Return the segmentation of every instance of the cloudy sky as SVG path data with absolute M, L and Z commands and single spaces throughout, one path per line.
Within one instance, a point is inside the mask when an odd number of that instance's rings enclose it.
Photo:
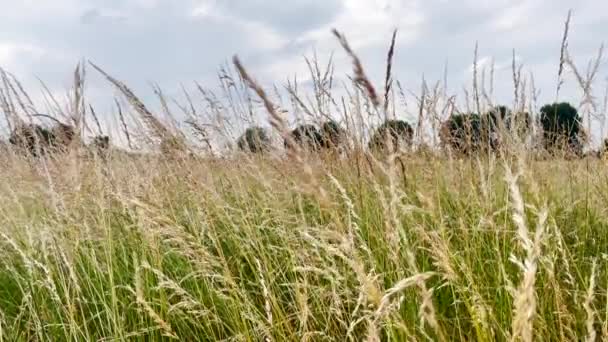
M 444 66 L 448 64 L 450 88 L 455 92 L 471 83 L 471 67 L 475 42 L 479 42 L 479 61 L 487 65 L 493 58 L 497 69 L 497 96 L 499 101 L 511 101 L 512 86 L 510 66 L 513 49 L 526 70 L 534 73 L 536 86 L 541 89 L 541 100 L 553 100 L 563 25 L 568 9 L 574 9 L 569 50 L 583 70 L 608 34 L 608 1 L 582 0 L 576 3 L 564 0 L 247 0 L 25 0 L 18 1 L 0 0 L 0 66 L 14 73 L 31 89 L 37 89 L 37 78 L 43 79 L 55 92 L 70 87 L 72 70 L 80 58 L 90 59 L 130 86 L 145 98 L 150 94 L 150 81 L 166 89 L 177 89 L 180 83 L 191 84 L 194 80 L 210 87 L 215 86 L 217 70 L 235 54 L 239 55 L 250 71 L 266 84 L 272 82 L 281 83 L 295 75 L 305 81 L 308 69 L 302 56 L 311 56 L 315 51 L 321 60 L 326 60 L 333 51 L 339 74 L 350 72 L 350 64 L 330 31 L 334 27 L 344 33 L 360 57 L 374 82 L 381 84 L 385 58 L 392 30 L 399 29 L 395 59 L 395 78 L 416 92 L 423 74 L 431 82 L 442 79 Z M 112 98 L 112 87 L 98 79 L 89 85 L 89 93 L 97 99 Z M 595 91 L 601 97 L 608 73 L 603 62 Z M 567 85 L 564 96 L 576 102 L 581 95 Z

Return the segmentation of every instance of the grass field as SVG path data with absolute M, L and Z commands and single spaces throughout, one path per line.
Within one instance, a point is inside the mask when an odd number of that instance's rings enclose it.
M 369 163 L 311 157 L 305 167 L 267 157 L 232 160 L 187 160 L 167 162 L 161 159 L 116 156 L 104 163 L 67 156 L 32 166 L 25 159 L 14 156 L 4 161 L 0 176 L 0 212 L 2 253 L 0 260 L 0 325 L 2 340 L 157 340 L 174 337 L 183 340 L 337 340 L 504 340 L 534 337 L 543 340 L 576 340 L 608 337 L 607 284 L 608 170 L 601 160 L 543 162 L 524 159 L 507 167 L 501 160 L 462 160 L 417 156 L 403 157 L 403 163 Z
M 315 94 L 299 94 L 295 84 L 287 85 L 288 101 L 262 88 L 235 57 L 235 71 L 220 71 L 221 96 L 199 89 L 204 109 L 195 108 L 193 97 L 184 90 L 186 101 L 176 104 L 187 118 L 180 129 L 150 111 L 125 84 L 93 65 L 126 99 L 133 111 L 118 106 L 117 122 L 128 142 L 149 143 L 163 153 L 125 153 L 113 148 L 105 158 L 92 154 L 79 138 L 66 152 L 33 157 L 2 144 L 0 165 L 0 341 L 453 341 L 608 341 L 608 163 L 605 158 L 545 156 L 515 135 L 492 153 L 457 155 L 432 144 L 440 121 L 458 112 L 456 97 L 440 86 L 423 85 L 418 104 L 414 147 L 398 153 L 371 154 L 363 138 L 372 121 L 396 115 L 395 104 L 405 92 L 397 82 L 392 83 L 391 66 L 395 35 L 390 46 L 385 86 L 375 89 L 345 37 L 335 30 L 334 34 L 353 63 L 353 81 L 345 86 L 348 98 L 333 97 L 333 69 L 308 60 Z M 311 123 L 332 112 L 341 117 L 353 139 L 343 155 L 326 151 L 311 154 L 299 148 L 256 154 L 232 150 L 212 151 L 209 136 L 218 120 L 231 129 L 215 133 L 215 138 L 228 136 L 235 120 L 255 124 L 254 112 L 262 112 L 266 127 L 290 146 L 285 102 L 289 102 Z M 602 109 L 591 89 L 602 54 L 586 73 L 579 73 L 567 53 L 567 21 L 559 63 L 557 94 L 566 68 L 574 74 L 584 96 L 579 111 L 589 125 L 594 114 L 603 134 L 608 95 Z M 74 124 L 76 133 L 102 131 L 97 116 L 86 100 L 83 64 L 77 67 L 65 110 L 57 117 Z M 1 71 L 0 104 L 9 124 L 20 128 L 33 105 L 17 79 Z M 513 61 L 514 110 L 538 115 L 534 84 Z M 463 99 L 480 113 L 494 105 L 474 63 L 474 86 Z M 166 117 L 172 118 L 173 101 L 156 89 Z M 192 153 L 195 139 L 206 153 Z

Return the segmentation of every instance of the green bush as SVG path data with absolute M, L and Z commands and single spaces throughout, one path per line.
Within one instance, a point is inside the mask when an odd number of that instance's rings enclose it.
M 321 126 L 320 134 L 322 135 L 322 143 L 324 147 L 329 148 L 336 148 L 341 146 L 346 143 L 346 131 L 336 122 L 332 120 L 324 122 Z
M 582 136 L 583 132 L 581 124 L 582 121 L 576 108 L 565 102 L 560 103 L 555 103 L 546 105 L 541 108 L 541 124 L 543 131 L 543 143 L 546 150 L 552 152 L 559 150 L 564 150 L 577 154 L 582 154 L 583 142 Z
M 376 151 L 387 151 L 390 145 L 392 148 L 392 152 L 402 148 L 411 146 L 414 132 L 410 124 L 402 120 L 387 120 L 376 129 L 369 143 L 369 149 Z
M 298 126 L 290 133 L 291 139 L 302 148 L 307 149 L 313 151 L 318 151 L 323 145 L 323 139 L 322 135 L 319 131 L 314 125 L 308 124 L 305 124 Z M 285 147 L 287 148 L 290 146 L 286 140 L 285 143 Z
M 270 148 L 271 142 L 269 137 L 265 129 L 260 127 L 250 127 L 241 135 L 237 141 L 237 144 L 240 150 L 248 152 L 257 153 L 268 151 Z

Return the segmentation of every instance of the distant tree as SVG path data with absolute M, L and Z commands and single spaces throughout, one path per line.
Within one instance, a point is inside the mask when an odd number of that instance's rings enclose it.
M 507 117 L 506 123 L 507 129 L 516 134 L 520 137 L 523 137 L 531 133 L 533 122 L 532 116 L 527 112 L 516 112 Z
M 9 141 L 12 145 L 21 149 L 34 156 L 42 155 L 54 151 L 64 151 L 72 142 L 76 135 L 74 128 L 58 121 L 56 125 L 49 129 L 37 124 L 22 124 L 17 126 L 10 134 Z
M 605 138 L 603 141 L 602 145 L 600 147 L 599 152 L 599 156 L 603 158 L 604 158 L 608 157 L 608 138 Z
M 323 123 L 321 127 L 320 133 L 322 137 L 322 145 L 327 148 L 338 148 L 344 145 L 346 142 L 347 135 L 345 130 L 338 125 L 334 120 L 330 120 Z
M 110 146 L 110 141 L 109 136 L 97 136 L 93 139 L 92 144 L 96 149 L 103 150 L 108 150 Z
M 532 126 L 532 119 L 528 112 L 514 112 L 505 106 L 497 106 L 491 110 L 482 117 L 481 127 L 483 136 L 482 142 L 485 143 L 481 147 L 488 146 L 486 136 L 490 138 L 490 148 L 495 150 L 502 144 L 505 139 L 504 135 L 508 135 L 512 137 L 524 138 L 530 133 Z
M 508 130 L 508 123 L 513 114 L 507 106 L 496 106 L 488 111 L 486 114 L 480 116 L 480 122 L 479 129 L 481 130 L 480 135 L 480 148 L 489 148 L 495 150 L 500 146 L 503 140 L 503 136 Z
M 491 127 L 495 130 L 499 128 L 502 124 L 506 124 L 507 120 L 511 117 L 512 111 L 508 107 L 500 105 L 493 108 L 489 110 L 486 114 L 487 117 L 490 118 Z
M 27 152 L 34 156 L 42 155 L 47 150 L 51 143 L 52 137 L 50 130 L 35 124 L 31 124 L 29 125 L 20 125 L 11 132 L 9 139 L 10 144 Z
M 467 154 L 478 150 L 482 144 L 482 136 L 483 132 L 481 118 L 479 114 L 472 113 L 474 114 L 455 114 L 442 124 L 440 134 L 441 141 L 444 146 L 452 149 L 457 152 Z M 488 116 L 485 121 L 489 120 Z
M 369 145 L 370 150 L 387 152 L 390 145 L 392 148 L 392 152 L 394 152 L 401 148 L 408 147 L 412 145 L 414 131 L 410 124 L 402 120 L 387 120 L 376 129 L 370 140 Z
M 304 124 L 297 127 L 290 133 L 291 139 L 302 148 L 312 151 L 318 151 L 323 145 L 323 137 L 317 128 L 313 125 L 308 124 Z M 287 149 L 290 145 L 286 139 L 284 143 Z
M 57 123 L 51 130 L 52 138 L 51 143 L 52 147 L 63 149 L 67 148 L 74 140 L 76 136 L 75 130 L 73 126 L 61 123 Z
M 91 143 L 92 151 L 96 154 L 103 156 L 107 155 L 110 149 L 110 140 L 109 136 L 102 135 L 94 137 Z
M 237 141 L 237 144 L 240 150 L 247 152 L 256 153 L 266 152 L 266 151 L 270 150 L 271 141 L 269 136 L 264 128 L 255 126 L 253 127 L 247 128 L 245 132 L 241 135 Z
M 162 156 L 170 160 L 193 157 L 195 155 L 189 149 L 185 142 L 182 138 L 177 135 L 172 134 L 168 134 L 164 136 L 160 142 L 159 147 Z
M 541 108 L 541 116 L 540 120 L 543 131 L 543 145 L 547 151 L 552 152 L 559 150 L 564 150 L 581 156 L 584 142 L 584 131 L 582 128 L 582 121 L 576 108 L 572 107 L 569 103 L 563 102 L 561 103 L 555 103 L 546 105 Z
M 460 153 L 470 153 L 488 149 L 495 150 L 499 148 L 505 139 L 505 134 L 509 134 L 514 133 L 523 136 L 528 133 L 531 127 L 531 119 L 528 113 L 513 113 L 507 106 L 497 106 L 482 115 L 476 113 L 464 114 L 462 113 L 453 115 L 445 122 L 441 125 L 440 137 L 443 145 L 448 146 Z

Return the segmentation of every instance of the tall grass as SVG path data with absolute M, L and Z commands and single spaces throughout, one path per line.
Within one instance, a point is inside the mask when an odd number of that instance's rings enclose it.
M 317 341 L 452 340 L 506 341 L 608 339 L 608 170 L 602 159 L 538 159 L 525 140 L 512 138 L 500 151 L 461 158 L 428 145 L 384 156 L 371 154 L 362 142 L 375 115 L 394 116 L 396 96 L 404 91 L 393 87 L 392 63 L 396 35 L 391 39 L 383 96 L 379 96 L 343 34 L 333 31 L 353 62 L 355 76 L 346 90 L 349 98 L 332 97 L 332 66 L 322 73 L 318 60 L 310 63 L 316 98 L 308 102 L 293 82 L 286 87 L 293 107 L 310 116 L 325 114 L 330 106 L 339 112 L 352 135 L 346 153 L 309 153 L 291 143 L 282 100 L 258 84 L 236 57 L 236 76 L 222 70 L 222 99 L 200 86 L 196 89 L 209 106 L 195 109 L 193 95 L 184 90 L 188 103 L 180 106 L 196 136 L 204 137 L 200 147 L 188 133 L 171 129 L 153 114 L 125 84 L 96 67 L 124 95 L 136 111 L 130 114 L 116 101 L 121 128 L 130 145 L 157 144 L 166 154 L 110 152 L 106 158 L 80 153 L 87 148 L 77 144 L 68 152 L 34 159 L 7 147 L 0 157 L 0 340 L 99 340 Z M 258 155 L 229 152 L 216 156 L 208 140 L 230 137 L 234 118 L 252 120 L 256 99 L 261 99 L 277 138 L 287 139 L 292 148 L 286 157 L 278 152 Z M 455 98 L 439 85 L 430 90 L 424 81 L 416 115 L 431 126 L 455 111 Z M 27 93 L 4 73 L 0 102 L 11 126 L 32 113 L 16 106 Z M 71 106 L 62 114 L 87 132 L 84 71 L 80 65 L 76 72 Z M 514 65 L 516 105 L 532 108 L 519 72 Z M 579 81 L 588 106 L 595 100 L 591 94 L 594 71 Z M 486 89 L 473 89 L 476 108 L 493 105 Z M 575 68 L 565 50 L 566 33 L 559 73 L 561 87 L 562 68 Z M 170 102 L 159 92 L 166 113 L 172 116 Z M 226 118 L 202 121 L 223 110 Z M 416 135 L 437 134 L 418 128 Z
M 16 158 L 2 169 L 0 214 L 3 250 L 0 266 L 0 299 L 2 335 L 5 340 L 82 340 L 174 337 L 185 340 L 282 340 L 363 339 L 502 340 L 540 336 L 549 340 L 574 340 L 591 335 L 606 336 L 606 266 L 608 173 L 601 162 L 593 162 L 589 169 L 579 161 L 531 162 L 519 179 L 499 168 L 484 174 L 475 164 L 411 157 L 404 171 L 408 179 L 367 170 L 360 176 L 350 159 L 314 172 L 327 196 L 321 198 L 298 187 L 308 176 L 290 162 L 274 161 L 276 169 L 263 160 L 238 161 L 188 160 L 177 166 L 158 160 L 138 160 L 132 157 L 117 157 L 104 166 L 88 161 L 67 167 L 62 159 L 47 162 L 48 177 Z M 592 178 L 590 189 L 581 175 Z

